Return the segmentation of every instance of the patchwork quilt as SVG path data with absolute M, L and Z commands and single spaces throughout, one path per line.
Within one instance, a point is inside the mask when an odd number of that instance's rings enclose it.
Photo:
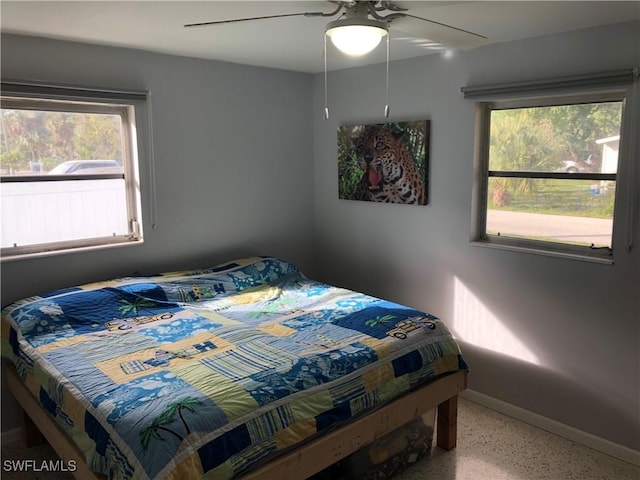
M 28 388 L 83 452 L 89 468 L 112 479 L 231 479 L 285 450 L 388 401 L 440 375 L 467 368 L 457 345 L 444 324 L 432 315 L 374 297 L 307 279 L 293 264 L 273 257 L 253 257 L 202 270 L 166 273 L 147 277 L 131 277 L 66 289 L 19 301 L 2 309 L 2 356 L 12 362 Z

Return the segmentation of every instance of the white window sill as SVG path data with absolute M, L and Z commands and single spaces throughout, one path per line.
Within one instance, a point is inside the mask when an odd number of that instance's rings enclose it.
M 5 255 L 0 257 L 0 261 L 3 263 L 8 262 L 43 258 L 62 255 L 71 254 L 116 248 L 138 246 L 143 244 L 143 240 L 141 239 L 123 242 L 77 247 L 29 253 L 10 255 Z
M 592 252 L 587 248 L 578 247 L 574 249 L 570 249 L 565 250 L 560 246 L 553 248 L 544 248 L 547 246 L 522 245 L 515 243 L 491 240 L 472 240 L 471 244 L 475 246 L 506 250 L 515 252 L 540 255 L 582 261 L 611 265 L 614 264 L 613 255 L 606 250 L 602 251 L 596 249 Z

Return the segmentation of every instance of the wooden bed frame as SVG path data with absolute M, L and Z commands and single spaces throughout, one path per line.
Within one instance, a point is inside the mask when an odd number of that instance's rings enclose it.
M 281 480 L 298 480 L 307 478 L 430 410 L 437 408 L 436 431 L 437 446 L 449 451 L 456 447 L 457 429 L 457 395 L 467 387 L 467 371 L 459 371 L 446 375 L 402 396 L 370 413 L 313 440 L 240 477 L 240 480 L 255 480 L 269 478 L 277 478 Z M 77 468 L 73 475 L 80 480 L 104 480 L 104 477 L 90 471 L 81 452 L 67 435 L 21 381 L 12 365 L 6 364 L 4 370 L 8 387 L 20 404 L 24 439 L 28 447 L 40 444 L 46 439 L 63 461 L 73 460 Z

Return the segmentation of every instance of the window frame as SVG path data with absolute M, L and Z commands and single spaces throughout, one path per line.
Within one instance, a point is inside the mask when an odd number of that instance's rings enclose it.
M 2 108 L 28 110 L 118 115 L 121 119 L 122 151 L 123 173 L 111 173 L 52 175 L 1 176 L 0 183 L 101 180 L 106 179 L 123 179 L 125 183 L 127 230 L 126 234 L 42 243 L 0 248 L 0 261 L 8 261 L 73 252 L 78 250 L 99 249 L 121 245 L 137 245 L 143 243 L 139 161 L 143 150 L 140 136 L 145 118 L 148 92 L 98 89 L 88 89 L 83 87 L 3 81 L 0 99 Z
M 471 235 L 470 241 L 474 245 L 535 254 L 590 261 L 613 265 L 618 230 L 628 230 L 633 227 L 624 218 L 623 210 L 627 210 L 627 219 L 633 216 L 633 205 L 625 205 L 625 201 L 633 198 L 631 173 L 626 167 L 630 153 L 632 140 L 625 137 L 632 134 L 630 98 L 634 97 L 630 84 L 638 81 L 637 71 L 628 70 L 613 81 L 598 85 L 598 77 L 576 77 L 572 79 L 486 87 L 465 87 L 461 89 L 467 98 L 479 97 L 475 104 L 474 170 Z M 513 108 L 529 108 L 602 102 L 619 100 L 622 104 L 618 169 L 616 174 L 592 173 L 532 172 L 518 172 L 513 174 L 491 175 L 489 168 L 490 124 L 492 111 Z M 566 243 L 497 235 L 487 233 L 488 186 L 491 176 L 511 176 L 519 178 L 569 178 L 575 180 L 612 180 L 616 181 L 611 247 L 582 246 Z M 574 79 L 589 79 L 584 85 Z M 639 98 L 633 98 L 632 102 L 639 102 Z M 630 250 L 632 240 L 626 245 Z

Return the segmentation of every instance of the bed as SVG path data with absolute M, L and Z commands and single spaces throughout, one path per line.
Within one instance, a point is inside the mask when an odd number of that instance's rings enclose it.
M 26 442 L 35 443 L 42 434 L 65 461 L 70 462 L 77 478 L 151 479 L 307 478 L 432 409 L 437 409 L 437 445 L 448 450 L 456 446 L 457 394 L 465 388 L 468 369 L 459 348 L 444 324 L 431 314 L 357 292 L 317 282 L 304 276 L 295 265 L 274 257 L 250 257 L 205 269 L 119 279 L 60 290 L 16 302 L 2 309 L 2 348 L 7 384 L 22 408 Z

